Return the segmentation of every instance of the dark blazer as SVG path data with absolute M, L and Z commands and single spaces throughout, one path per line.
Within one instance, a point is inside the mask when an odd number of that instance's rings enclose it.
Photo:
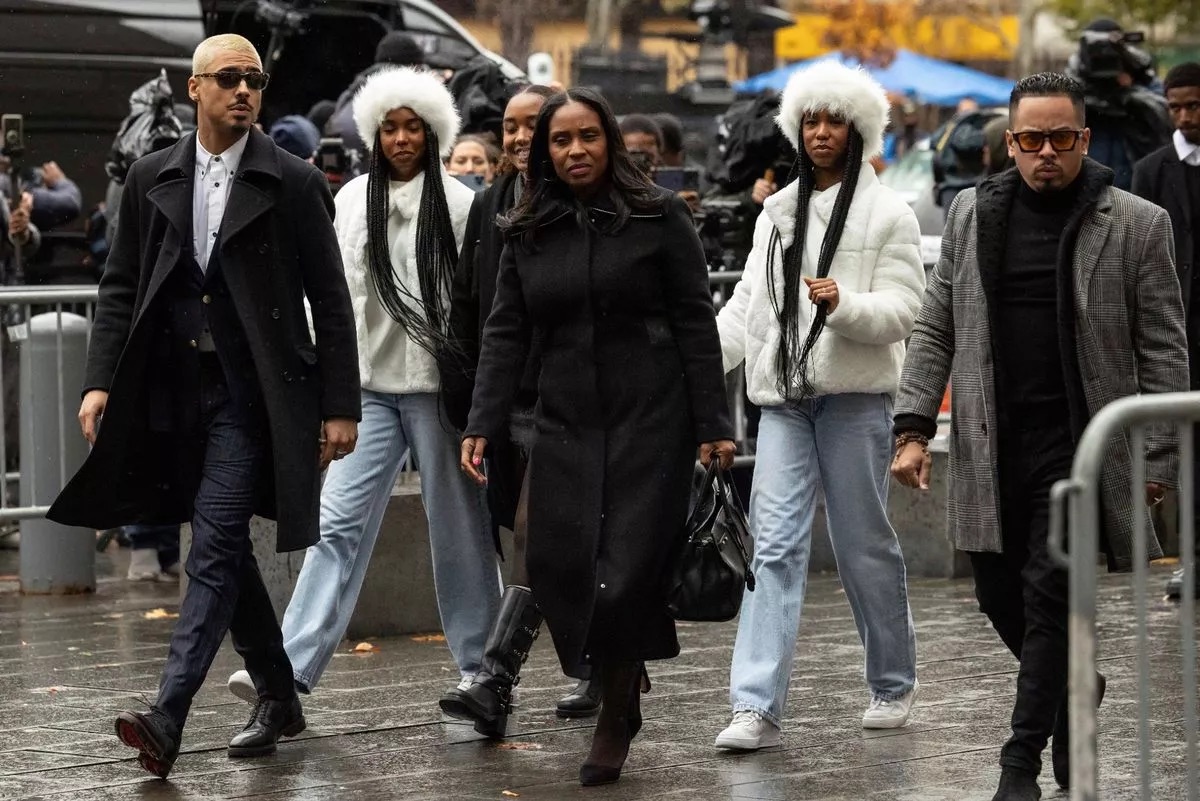
M 1186 317 L 1190 314 L 1191 288 L 1195 253 L 1194 249 L 1193 214 L 1185 174 L 1187 168 L 1179 158 L 1175 146 L 1171 143 L 1139 161 L 1134 167 L 1132 187 L 1133 193 L 1165 209 L 1170 217 L 1174 234 L 1175 266 L 1179 280 Z
M 330 418 L 360 419 L 361 405 L 355 328 L 332 221 L 333 203 L 324 176 L 310 165 L 282 151 L 265 135 L 252 129 L 222 222 L 217 256 L 228 293 L 213 293 L 211 313 L 233 314 L 241 322 L 257 374 L 271 443 L 255 512 L 278 521 L 278 550 L 302 549 L 318 540 L 319 474 L 317 458 L 321 421 Z M 65 524 L 104 528 L 133 523 L 170 523 L 190 520 L 195 489 L 172 480 L 179 447 L 177 434 L 153 432 L 149 424 L 148 371 L 157 369 L 151 354 L 163 332 L 164 283 L 191 261 L 195 134 L 139 160 L 131 168 L 122 200 L 118 228 L 101 285 L 89 350 L 85 388 L 109 390 L 108 404 L 95 448 L 50 510 L 49 518 Z M 317 343 L 310 337 L 304 304 L 308 298 Z
M 543 342 L 537 411 L 538 434 L 529 465 L 529 530 L 526 560 L 535 601 L 547 619 L 564 671 L 577 676 L 581 663 L 669 658 L 679 653 L 674 624 L 665 607 L 662 583 L 687 515 L 697 444 L 731 437 L 721 351 L 703 253 L 687 205 L 676 197 L 664 197 L 656 210 L 635 214 L 618 233 L 602 234 L 596 225 L 612 212 L 598 207 L 586 210 L 590 220 L 570 210 L 538 230 L 536 251 L 510 241 L 503 253 L 494 304 L 486 325 L 467 433 L 492 438 L 503 432 L 532 340 Z

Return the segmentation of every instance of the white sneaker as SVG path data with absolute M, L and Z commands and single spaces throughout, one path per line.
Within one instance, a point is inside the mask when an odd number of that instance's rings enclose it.
M 781 745 L 780 728 L 755 711 L 735 711 L 731 724 L 717 736 L 715 743 L 716 748 L 736 750 L 754 750 Z
M 919 687 L 919 682 L 914 682 L 913 688 L 903 697 L 890 701 L 885 701 L 877 698 L 872 700 L 864 715 L 862 724 L 865 729 L 890 729 L 903 727 L 907 724 Z
M 231 675 L 228 680 L 227 687 L 232 694 L 239 699 L 252 704 L 257 703 L 259 698 L 257 689 L 254 684 L 249 674 L 246 670 L 238 670 Z
M 168 580 L 163 573 L 159 561 L 157 549 L 149 549 L 135 549 L 130 552 L 130 563 L 127 575 L 128 580 L 133 581 L 154 582 Z

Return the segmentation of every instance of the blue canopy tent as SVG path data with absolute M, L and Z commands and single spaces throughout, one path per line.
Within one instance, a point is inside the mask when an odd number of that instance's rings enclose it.
M 945 106 L 951 106 L 966 98 L 973 98 L 982 105 L 1006 105 L 1014 83 L 1010 80 L 994 76 L 952 63 L 924 56 L 901 48 L 887 67 L 863 65 L 887 91 L 907 95 L 922 103 Z M 818 61 L 836 59 L 849 66 L 858 65 L 857 60 L 839 53 L 831 53 L 810 60 L 797 62 L 752 77 L 735 85 L 737 92 L 753 93 L 770 89 L 782 91 L 793 73 Z

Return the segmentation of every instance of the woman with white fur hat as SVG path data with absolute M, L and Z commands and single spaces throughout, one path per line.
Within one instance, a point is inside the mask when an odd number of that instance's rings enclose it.
M 357 328 L 363 411 L 356 450 L 331 464 L 322 489 L 319 543 L 310 547 L 281 628 L 298 689 L 308 693 L 315 687 L 348 627 L 393 486 L 406 457 L 415 456 L 427 516 L 439 609 L 450 650 L 465 682 L 478 670 L 488 630 L 499 609 L 500 585 L 494 543 L 483 493 L 458 470 L 458 437 L 445 422 L 439 398 L 438 360 L 447 354 L 451 281 L 475 193 L 446 174 L 442 161 L 452 149 L 461 123 L 451 95 L 435 75 L 407 68 L 392 68 L 372 74 L 352 101 L 355 123 L 370 153 L 368 172 L 347 184 L 336 196 L 336 228 Z M 241 670 L 228 682 L 234 694 L 252 701 L 258 696 Z
M 889 108 L 884 90 L 864 72 L 826 60 L 793 75 L 784 91 L 777 123 L 797 149 L 796 179 L 765 202 L 742 280 L 717 319 L 727 371 L 745 362 L 749 399 L 763 407 L 751 501 L 756 591 L 745 596 L 731 668 L 732 723 L 716 739 L 716 747 L 747 751 L 778 744 L 802 610 L 818 486 L 824 490 L 828 527 L 841 578 L 866 653 L 865 675 L 872 699 L 861 722 L 866 729 L 905 726 L 917 690 L 914 630 L 907 597 L 905 564 L 885 509 L 892 445 L 892 404 L 904 357 L 904 346 L 920 307 L 925 282 L 916 216 L 898 195 L 880 184 L 869 162 L 880 151 Z

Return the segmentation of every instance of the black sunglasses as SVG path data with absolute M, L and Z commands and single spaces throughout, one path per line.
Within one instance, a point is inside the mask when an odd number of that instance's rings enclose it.
M 1048 138 L 1052 148 L 1056 152 L 1065 152 L 1073 150 L 1083 134 L 1083 130 L 1057 130 L 1049 132 L 1039 131 L 1010 132 L 1022 153 L 1035 153 L 1041 151 Z
M 247 71 L 223 70 L 218 72 L 198 73 L 192 77 L 199 78 L 215 78 L 220 88 L 228 90 L 237 88 L 244 81 L 249 89 L 260 92 L 268 85 L 270 74 L 255 70 Z

